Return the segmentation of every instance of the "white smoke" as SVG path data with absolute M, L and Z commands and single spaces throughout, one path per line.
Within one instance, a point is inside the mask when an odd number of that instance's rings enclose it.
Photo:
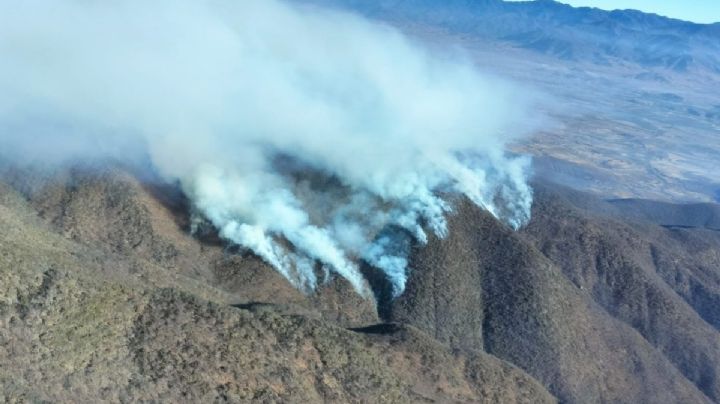
M 357 265 L 360 259 L 386 272 L 396 295 L 403 291 L 408 273 L 409 237 L 425 243 L 429 231 L 442 238 L 448 232 L 445 217 L 453 208 L 441 195 L 463 194 L 515 228 L 528 221 L 532 195 L 526 181 L 528 159 L 505 155 L 504 145 L 525 128 L 525 99 L 509 84 L 478 73 L 471 63 L 426 51 L 395 30 L 348 14 L 266 0 L 52 1 L 26 0 L 0 2 L 0 153 L 27 161 L 54 162 L 105 156 L 132 159 L 146 152 L 159 172 L 169 180 L 179 180 L 200 216 L 210 221 L 225 239 L 252 250 L 300 288 L 311 290 L 332 271 L 348 280 L 362 294 L 368 289 Z

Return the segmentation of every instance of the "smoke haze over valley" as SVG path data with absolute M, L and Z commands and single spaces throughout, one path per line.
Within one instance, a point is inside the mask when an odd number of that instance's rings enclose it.
M 351 9 L 395 25 L 440 47 L 461 46 L 484 69 L 513 79 L 524 88 L 533 88 L 554 100 L 541 105 L 558 125 L 544 128 L 515 149 L 534 156 L 536 174 L 573 187 L 593 192 L 603 197 L 656 199 L 679 202 L 716 200 L 720 179 L 715 173 L 720 165 L 719 115 L 720 69 L 720 24 L 697 24 L 629 10 L 606 11 L 588 8 L 575 8 L 553 1 L 505 2 L 498 0 L 436 2 L 423 0 L 408 0 L 388 2 L 336 1 L 315 0 L 311 2 Z

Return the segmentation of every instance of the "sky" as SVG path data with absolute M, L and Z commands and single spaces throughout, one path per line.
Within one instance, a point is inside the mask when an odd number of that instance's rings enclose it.
M 619 9 L 636 9 L 675 18 L 701 23 L 707 23 L 720 22 L 720 0 L 559 0 L 560 2 L 572 5 L 577 7 L 582 6 L 595 7 L 608 10 Z

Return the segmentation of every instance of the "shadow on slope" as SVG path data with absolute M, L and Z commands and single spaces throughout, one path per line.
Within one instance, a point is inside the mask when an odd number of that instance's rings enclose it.
M 539 380 L 563 402 L 708 402 L 707 398 L 697 387 L 681 374 L 667 357 L 626 323 L 612 316 L 585 291 L 573 284 L 558 266 L 546 257 L 521 235 L 506 228 L 489 215 L 465 201 L 461 201 L 450 221 L 450 236 L 443 240 L 433 238 L 427 247 L 416 249 L 412 263 L 413 270 L 406 292 L 392 304 L 389 320 L 412 324 L 440 340 L 458 348 L 481 349 L 517 365 Z M 711 345 L 705 345 L 706 353 L 710 354 Z

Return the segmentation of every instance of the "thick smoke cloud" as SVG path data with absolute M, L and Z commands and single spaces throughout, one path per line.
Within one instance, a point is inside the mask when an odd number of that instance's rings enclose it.
M 255 252 L 301 289 L 311 289 L 333 272 L 345 278 L 362 294 L 368 289 L 357 265 L 362 260 L 386 272 L 396 295 L 403 291 L 408 270 L 407 254 L 412 241 L 425 242 L 430 232 L 442 237 L 448 232 L 445 217 L 453 210 L 447 196 L 464 195 L 515 228 L 528 221 L 532 196 L 526 181 L 528 159 L 508 156 L 502 147 L 524 128 L 524 102 L 514 87 L 478 73 L 472 65 L 457 58 L 434 55 L 411 42 L 395 30 L 348 14 L 266 0 L 168 1 L 40 1 L 3 2 L 0 9 L 0 154 L 23 162 L 50 164 L 101 157 L 132 160 L 148 154 L 155 168 L 168 180 L 178 180 L 193 204 L 197 222 L 210 221 L 225 239 Z

